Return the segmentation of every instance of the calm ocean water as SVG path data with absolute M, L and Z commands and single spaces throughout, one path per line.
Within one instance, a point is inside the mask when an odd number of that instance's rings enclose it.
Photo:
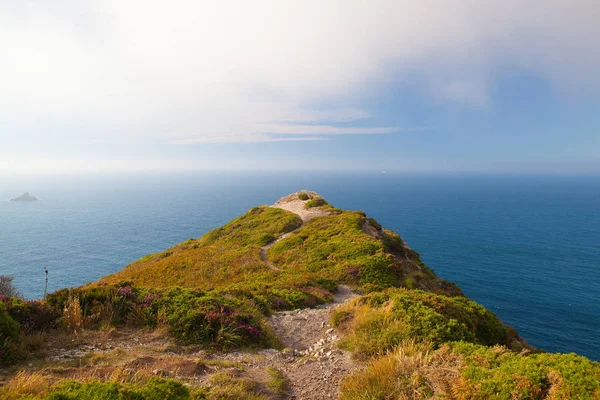
M 600 361 L 600 177 L 534 176 L 448 176 L 376 174 L 196 174 L 113 177 L 11 178 L 0 178 L 0 273 L 13 275 L 17 285 L 27 298 L 41 298 L 44 286 L 43 266 L 50 270 L 50 290 L 79 285 L 116 271 L 140 257 L 163 249 L 223 224 L 255 205 L 272 203 L 282 196 L 303 188 L 316 190 L 336 206 L 347 209 L 362 209 L 386 226 L 400 233 L 411 246 L 422 254 L 423 260 L 443 278 L 457 282 L 468 296 L 494 311 L 505 322 L 515 327 L 531 344 L 550 351 L 576 352 Z M 28 190 L 42 200 L 34 203 L 17 203 L 5 201 Z

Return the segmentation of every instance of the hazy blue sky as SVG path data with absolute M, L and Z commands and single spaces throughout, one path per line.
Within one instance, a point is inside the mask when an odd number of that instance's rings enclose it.
M 0 173 L 134 170 L 253 169 L 306 169 L 418 171 L 600 172 L 600 2 L 596 0 L 506 0 L 274 1 L 0 0 Z

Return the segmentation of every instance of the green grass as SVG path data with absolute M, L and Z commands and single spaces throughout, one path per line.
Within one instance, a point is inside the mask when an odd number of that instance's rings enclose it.
M 269 377 L 268 387 L 275 393 L 282 395 L 286 394 L 288 390 L 289 386 L 289 380 L 285 376 L 279 369 L 272 367 L 267 367 L 266 371 Z
M 190 395 L 190 391 L 181 383 L 173 380 L 167 380 L 156 378 L 151 378 L 146 384 L 138 386 L 134 385 L 125 385 L 112 382 L 94 382 L 82 383 L 75 381 L 66 382 L 51 391 L 48 395 L 43 398 L 46 400 L 78 400 L 82 399 L 91 400 L 123 400 L 127 399 L 144 400 L 188 400 L 194 398 Z
M 268 271 L 260 256 L 260 248 L 281 235 L 297 228 L 301 223 L 300 218 L 294 214 L 280 209 L 265 207 L 256 207 L 222 227 L 210 231 L 200 239 L 187 241 L 171 248 L 164 252 L 145 257 L 131 264 L 121 271 L 103 278 L 100 282 L 114 284 L 123 281 L 132 281 L 138 286 L 145 286 L 154 288 L 176 286 L 210 289 L 226 287 L 232 283 L 246 280 L 248 275 Z
M 240 399 L 251 400 L 265 400 L 268 398 L 263 395 L 259 389 L 257 382 L 247 378 L 238 377 L 229 372 L 220 372 L 211 376 L 209 382 L 212 387 L 208 396 L 207 397 L 208 399 L 223 400 L 236 400 Z
M 56 384 L 51 383 L 48 389 L 36 388 L 35 393 L 28 394 L 28 389 L 20 388 L 16 390 L 0 387 L 0 398 L 12 400 L 38 399 L 49 400 L 184 400 L 264 400 L 272 398 L 272 393 L 263 393 L 257 382 L 248 378 L 239 377 L 230 372 L 218 372 L 209 377 L 207 385 L 189 387 L 177 380 L 154 377 L 144 381 L 135 383 L 126 383 L 109 380 L 105 381 L 95 380 L 83 382 L 72 380 L 63 381 Z

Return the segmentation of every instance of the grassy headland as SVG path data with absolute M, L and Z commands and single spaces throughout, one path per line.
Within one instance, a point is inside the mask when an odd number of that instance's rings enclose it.
M 343 337 L 341 344 L 366 366 L 345 379 L 340 391 L 343 399 L 410 399 L 433 398 L 462 399 L 539 399 L 600 398 L 600 364 L 575 355 L 547 354 L 530 348 L 512 328 L 506 326 L 490 311 L 466 298 L 455 284 L 440 279 L 400 237 L 360 211 L 345 211 L 334 208 L 322 198 L 302 192 L 295 196 L 307 209 L 323 211 L 304 221 L 298 215 L 280 208 L 260 206 L 197 239 L 191 239 L 162 252 L 149 255 L 92 284 L 51 293 L 45 301 L 26 302 L 14 297 L 0 297 L 0 365 L 18 365 L 10 370 L 18 372 L 20 363 L 43 358 L 46 336 L 59 332 L 75 339 L 84 331 L 163 330 L 183 346 L 198 346 L 215 352 L 241 348 L 278 348 L 278 340 L 265 319 L 274 312 L 315 306 L 331 301 L 339 284 L 348 285 L 362 295 L 332 312 L 332 324 Z M 161 398 L 175 399 L 280 398 L 286 394 L 287 380 L 278 370 L 268 367 L 263 384 L 230 372 L 217 371 L 201 384 L 147 377 L 134 381 L 100 373 L 55 380 L 57 366 L 43 362 L 45 370 L 12 375 L 0 392 L 0 398 L 38 398 L 55 399 L 88 398 L 119 399 L 123 398 L 148 399 Z

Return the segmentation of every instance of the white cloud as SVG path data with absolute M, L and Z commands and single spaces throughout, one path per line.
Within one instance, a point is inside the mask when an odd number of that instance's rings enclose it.
M 130 140 L 156 140 L 170 143 L 247 142 L 283 140 L 313 140 L 335 134 L 380 134 L 399 130 L 394 127 L 364 127 L 370 114 L 360 107 L 360 97 L 366 88 L 381 87 L 407 79 L 416 73 L 423 77 L 422 90 L 440 100 L 480 106 L 489 104 L 490 89 L 496 72 L 505 68 L 522 68 L 552 82 L 559 91 L 596 93 L 600 87 L 600 45 L 600 4 L 597 0 L 497 1 L 444 0 L 404 1 L 397 0 L 343 1 L 216 1 L 66 0 L 61 2 L 5 1 L 0 4 L 0 128 L 0 140 L 5 141 L 22 127 L 25 121 L 38 136 L 46 135 L 44 121 L 75 121 L 81 129 L 64 134 L 63 141 L 78 135 L 109 141 Z

